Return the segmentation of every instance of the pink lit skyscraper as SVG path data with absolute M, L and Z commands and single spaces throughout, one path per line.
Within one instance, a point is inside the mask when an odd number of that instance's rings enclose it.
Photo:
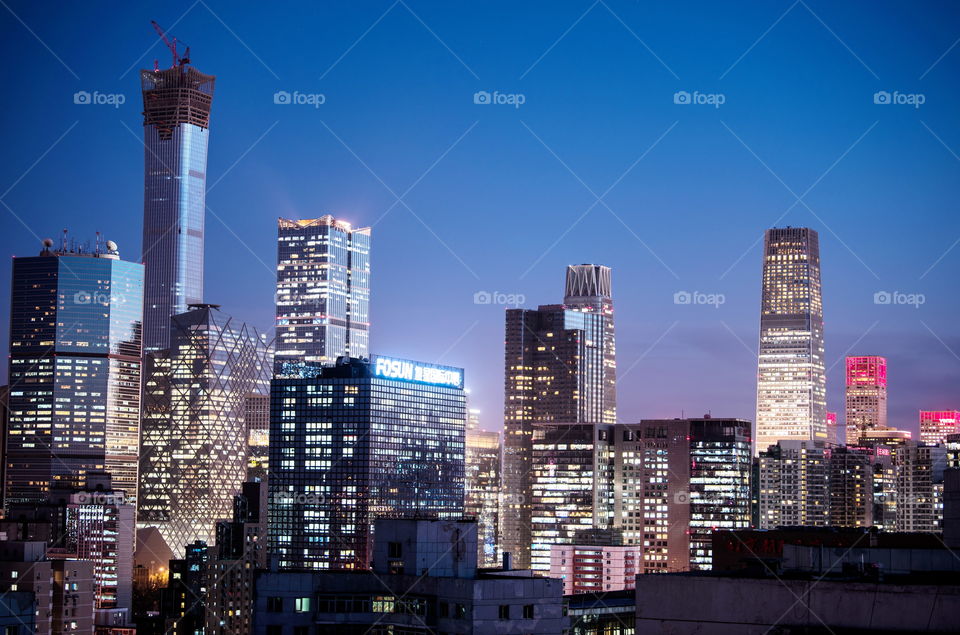
M 947 435 L 960 433 L 960 410 L 950 410 L 928 411 L 921 410 L 919 414 L 920 424 L 920 434 L 921 442 L 932 445 L 944 443 Z
M 846 407 L 845 420 L 848 444 L 856 444 L 858 439 L 867 431 L 887 429 L 887 360 L 880 356 L 847 356 L 846 361 Z
M 841 434 L 838 428 L 838 421 L 837 412 L 826 412 L 826 422 L 827 438 L 829 442 L 838 445 L 843 444 L 845 441 L 846 433 Z

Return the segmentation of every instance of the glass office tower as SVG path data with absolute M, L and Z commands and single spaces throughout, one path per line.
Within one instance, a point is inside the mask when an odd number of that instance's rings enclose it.
M 888 427 L 887 422 L 887 359 L 880 356 L 847 356 L 846 361 L 846 405 L 845 409 L 846 441 L 847 445 L 855 445 L 867 430 L 884 430 Z
M 373 524 L 376 517 L 431 517 L 454 520 L 464 514 L 465 444 L 466 411 L 462 369 L 376 356 L 369 361 L 344 358 L 331 367 L 313 367 L 301 377 L 277 377 L 271 383 L 270 464 L 268 516 L 270 549 L 282 569 L 366 569 L 371 566 Z
M 612 270 L 608 266 L 589 264 L 567 266 L 564 302 L 565 307 L 579 311 L 603 315 L 603 340 L 602 413 L 600 421 L 608 423 L 616 421 L 616 355 L 612 290 Z
M 517 568 L 530 568 L 531 522 L 531 462 L 533 423 L 616 423 L 615 368 L 612 306 L 609 268 L 592 265 L 578 265 L 567 269 L 564 305 L 542 305 L 537 310 L 511 309 L 506 310 L 505 357 L 504 451 L 503 481 L 504 503 L 501 513 L 501 533 L 504 551 L 511 553 Z
M 807 440 L 826 440 L 826 390 L 819 244 L 817 232 L 813 228 L 770 228 L 765 234 L 759 345 L 755 454 L 784 439 Z
M 465 467 L 466 471 L 465 514 L 477 518 L 478 564 L 485 567 L 496 567 L 500 562 L 498 554 L 499 540 L 499 511 L 501 492 L 501 446 L 500 433 L 491 431 L 470 428 L 469 423 L 466 435 L 466 448 Z
M 145 266 L 144 351 L 168 349 L 171 317 L 186 312 L 188 305 L 203 302 L 203 251 L 207 158 L 210 113 L 215 77 L 201 73 L 194 68 L 182 65 L 163 70 L 142 70 L 140 74 L 144 109 L 144 211 L 142 259 Z
M 368 357 L 369 305 L 369 275 L 370 228 L 354 229 L 346 222 L 325 214 L 322 218 L 303 220 L 278 219 L 278 254 L 276 300 L 276 374 L 297 375 L 297 367 L 305 363 L 333 364 L 339 356 L 362 358 Z
M 233 496 L 247 479 L 248 435 L 245 419 L 250 394 L 266 394 L 269 390 L 272 349 L 256 330 L 221 313 L 215 304 L 192 305 L 190 312 L 172 317 L 170 349 L 147 354 L 145 361 L 144 404 L 138 528 L 156 527 L 174 554 L 183 554 L 184 545 L 198 539 L 213 544 L 215 521 L 231 517 Z
M 552 544 L 572 544 L 579 530 L 604 529 L 610 526 L 613 509 L 613 489 L 611 456 L 612 426 L 585 424 L 538 424 L 533 425 L 531 485 L 531 570 L 546 576 L 550 572 Z
M 52 250 L 49 241 L 39 256 L 14 259 L 12 277 L 9 376 L 9 417 L 6 442 L 6 504 L 45 501 L 52 484 L 81 488 L 88 472 L 110 472 L 115 487 L 133 494 L 136 490 L 140 408 L 141 338 L 143 265 L 120 260 L 115 244 L 89 251 L 67 248 L 66 239 L 60 249 Z

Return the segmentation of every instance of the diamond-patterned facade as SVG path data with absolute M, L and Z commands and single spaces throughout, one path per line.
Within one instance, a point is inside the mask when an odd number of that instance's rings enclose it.
M 216 521 L 231 518 L 233 495 L 239 492 L 246 476 L 247 450 L 245 403 L 249 394 L 269 394 L 272 348 L 255 330 L 225 315 L 213 305 L 197 305 L 193 310 L 172 317 L 171 326 L 171 349 L 148 354 L 145 361 L 144 412 L 142 425 L 139 527 L 156 527 L 174 553 L 182 555 L 185 545 L 199 539 L 213 544 Z

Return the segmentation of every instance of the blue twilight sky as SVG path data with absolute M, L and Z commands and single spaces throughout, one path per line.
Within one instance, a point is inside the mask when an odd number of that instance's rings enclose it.
M 889 358 L 891 424 L 916 430 L 917 409 L 960 407 L 960 334 L 958 328 L 960 93 L 960 6 L 953 2 L 612 2 L 270 2 L 63 3 L 8 0 L 2 19 L 3 153 L 0 165 L 4 254 L 34 255 L 39 241 L 68 227 L 76 238 L 91 238 L 97 230 L 119 243 L 123 257 L 139 261 L 142 214 L 142 122 L 137 70 L 171 62 L 149 23 L 153 18 L 190 46 L 196 68 L 218 76 L 212 118 L 208 178 L 206 299 L 265 330 L 272 328 L 276 217 L 308 218 L 330 212 L 359 226 L 372 225 L 372 351 L 463 366 L 485 428 L 502 427 L 503 305 L 474 303 L 476 292 L 519 294 L 527 307 L 561 301 L 565 264 L 597 261 L 614 267 L 621 420 L 703 414 L 754 418 L 761 232 L 772 225 L 812 226 L 821 233 L 829 409 L 842 412 L 843 354 L 882 354 Z M 124 96 L 123 105 L 73 103 L 76 91 Z M 675 304 L 675 293 L 721 294 L 722 304 Z M 498 92 L 495 100 L 525 103 L 473 103 L 477 91 Z M 323 104 L 275 104 L 279 90 L 298 100 Z M 877 305 L 873 295 L 883 291 L 907 294 Z M 0 311 L 6 331 L 9 297 L 2 292 Z M 873 103 L 879 90 L 903 103 Z M 695 103 L 674 103 L 677 91 L 687 91 Z M 3 258 L 4 289 L 8 289 L 10 261 Z

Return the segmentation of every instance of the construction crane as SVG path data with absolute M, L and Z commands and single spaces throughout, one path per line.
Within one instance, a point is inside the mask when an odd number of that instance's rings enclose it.
M 186 46 L 184 57 L 179 57 L 177 49 L 177 40 L 174 36 L 173 40 L 168 39 L 164 31 L 156 21 L 150 21 L 153 27 L 169 50 L 171 51 L 173 63 L 171 68 L 181 67 L 190 63 L 190 48 Z M 155 70 L 159 70 L 159 63 L 155 59 Z

